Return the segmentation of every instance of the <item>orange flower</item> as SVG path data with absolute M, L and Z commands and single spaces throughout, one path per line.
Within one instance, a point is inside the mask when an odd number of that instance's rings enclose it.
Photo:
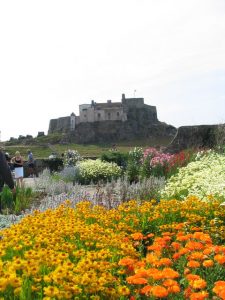
M 163 266 L 161 265 L 168 266 L 172 265 L 172 261 L 168 258 L 162 258 L 157 262 L 157 266 Z
M 218 296 L 224 300 L 225 300 L 225 281 L 218 281 L 214 283 L 214 285 L 213 292 L 217 294 L 217 296 Z
M 126 258 L 122 258 L 118 263 L 118 265 L 124 266 L 128 266 L 134 264 L 135 262 L 135 260 L 128 257 L 124 257 Z
M 205 291 L 201 291 L 201 292 L 192 293 L 190 296 L 190 300 L 203 300 L 207 298 L 208 298 L 209 294 Z
M 206 287 L 207 285 L 206 281 L 200 278 L 201 279 L 191 280 L 189 283 L 189 285 L 194 289 L 202 289 Z
M 138 278 L 135 274 L 134 276 L 131 276 L 127 277 L 126 281 L 130 284 L 146 284 L 148 282 L 145 278 L 139 277 Z
M 165 287 L 161 286 L 153 286 L 151 290 L 152 295 L 155 297 L 162 298 L 167 297 L 168 293 L 167 289 Z
M 193 251 L 193 250 L 197 250 L 204 249 L 204 245 L 200 242 L 193 241 L 189 241 L 185 246 L 186 248 Z
M 145 237 L 144 236 L 142 233 L 138 232 L 131 234 L 131 237 L 135 240 L 141 240 Z
M 196 251 L 194 252 L 193 252 L 188 256 L 188 260 L 203 260 L 205 257 L 203 253 L 202 252 L 198 252 Z
M 155 268 L 151 268 L 147 270 L 148 274 L 148 276 L 153 278 L 155 280 L 159 280 L 163 278 L 164 278 L 164 277 L 161 271 Z
M 147 238 L 150 238 L 154 236 L 154 235 L 155 234 L 151 233 L 147 235 Z
M 192 268 L 196 268 L 200 267 L 200 263 L 198 261 L 192 260 L 188 262 L 187 265 L 188 267 Z
M 172 242 L 171 245 L 174 249 L 174 250 L 178 250 L 181 246 L 181 244 L 177 242 Z
M 163 277 L 166 278 L 172 278 L 170 279 L 178 278 L 180 276 L 178 272 L 173 270 L 172 268 L 164 268 L 162 271 Z
M 214 264 L 215 263 L 211 260 L 204 260 L 202 264 L 203 264 L 204 267 L 212 267 Z
M 177 281 L 176 281 L 172 279 L 166 279 L 163 283 L 164 286 L 167 287 L 174 286 L 172 285 L 177 285 L 178 284 Z
M 197 280 L 202 278 L 198 275 L 194 274 L 188 274 L 186 277 L 187 280 L 191 281 L 192 280 Z
M 148 285 L 147 285 L 141 289 L 140 293 L 145 295 L 148 296 L 149 296 L 152 289 L 152 286 Z
M 167 288 L 168 292 L 169 293 L 173 294 L 181 292 L 179 291 L 181 290 L 179 285 L 177 284 L 178 285 L 174 285 Z
M 222 265 L 223 264 L 225 264 L 225 255 L 219 254 L 218 254 L 214 256 L 214 258 L 218 263 Z

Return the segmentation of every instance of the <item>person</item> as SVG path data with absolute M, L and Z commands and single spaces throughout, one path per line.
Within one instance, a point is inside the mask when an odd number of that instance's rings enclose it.
M 5 153 L 0 148 L 0 191 L 1 193 L 4 185 L 5 184 L 7 184 L 12 191 L 14 194 L 15 192 L 15 188 L 14 183 L 11 172 L 9 168 L 8 164 L 6 160 Z M 1 197 L 0 199 L 0 213 L 1 211 Z
M 28 150 L 27 152 L 28 156 L 28 177 L 34 177 L 34 160 L 33 155 L 31 151 L 32 150 Z
M 13 161 L 15 173 L 16 185 L 21 188 L 23 187 L 23 181 L 24 173 L 23 164 L 23 160 L 22 156 L 21 156 L 19 151 L 16 151 L 15 155 L 16 156 L 12 158 L 12 163 Z

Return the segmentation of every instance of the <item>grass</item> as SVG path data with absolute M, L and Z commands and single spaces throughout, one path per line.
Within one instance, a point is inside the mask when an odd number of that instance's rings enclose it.
M 111 149 L 113 144 L 77 144 L 73 143 L 67 144 L 63 144 L 57 143 L 58 135 L 50 136 L 39 137 L 32 140 L 30 144 L 23 144 L 18 142 L 17 144 L 13 144 L 9 142 L 5 143 L 4 150 L 9 153 L 10 157 L 14 155 L 16 151 L 20 151 L 21 155 L 25 158 L 27 158 L 27 150 L 30 149 L 35 157 L 40 159 L 44 158 L 48 158 L 52 152 L 56 153 L 60 156 L 63 152 L 69 149 L 77 150 L 83 157 L 100 157 L 102 153 Z M 167 138 L 159 138 L 157 139 L 138 139 L 130 141 L 124 141 L 116 143 L 117 150 L 123 152 L 127 152 L 137 146 L 145 148 L 155 146 L 165 146 L 169 144 L 170 140 Z

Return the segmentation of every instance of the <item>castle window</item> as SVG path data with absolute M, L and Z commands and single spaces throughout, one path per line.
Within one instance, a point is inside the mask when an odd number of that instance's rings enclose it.
M 86 118 L 86 114 L 84 114 L 85 119 Z
M 120 115 L 120 113 L 118 111 L 117 114 L 118 118 Z
M 97 115 L 100 120 L 101 115 L 99 112 Z
M 111 114 L 109 112 L 108 114 L 108 119 L 112 118 L 111 117 Z

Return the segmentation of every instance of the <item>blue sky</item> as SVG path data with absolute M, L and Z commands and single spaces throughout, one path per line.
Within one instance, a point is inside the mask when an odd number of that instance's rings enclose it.
M 132 97 L 136 89 L 136 97 L 145 97 L 145 103 L 156 106 L 159 120 L 178 127 L 184 125 L 225 123 L 225 0 L 219 0 L 77 0 L 57 1 L 59 0 L 19 1 L 0 1 L 0 97 L 1 101 L 0 122 L 1 140 L 28 134 L 36 136 L 39 130 L 47 133 L 50 119 L 70 115 L 72 111 L 78 114 L 79 104 L 88 103 L 93 99 L 98 102 L 104 102 L 109 99 L 120 102 L 122 92 L 128 97 Z

